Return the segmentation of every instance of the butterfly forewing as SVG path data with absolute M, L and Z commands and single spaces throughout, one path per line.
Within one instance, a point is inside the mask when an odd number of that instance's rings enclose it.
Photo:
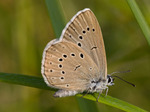
M 43 71 L 42 75 L 43 74 L 48 85 L 52 86 L 53 87 L 61 89 L 70 90 L 82 91 L 87 90 L 92 80 L 95 80 L 99 78 L 98 70 L 97 66 L 90 56 L 82 49 L 75 44 L 70 42 L 60 42 L 52 41 L 48 46 L 45 50 L 42 70 Z
M 105 51 L 103 39 L 100 27 L 98 22 L 95 16 L 91 10 L 87 9 L 84 10 L 79 12 L 75 15 L 67 25 L 63 32 L 61 36 L 62 41 L 66 41 L 71 42 L 75 44 L 86 52 L 96 64 L 99 69 L 99 78 L 100 76 L 106 79 L 107 73 L 107 67 Z

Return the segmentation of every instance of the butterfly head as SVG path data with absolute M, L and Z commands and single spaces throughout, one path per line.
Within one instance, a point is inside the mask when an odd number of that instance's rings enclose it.
M 106 81 L 108 86 L 111 86 L 115 84 L 112 82 L 114 82 L 114 78 L 113 78 L 109 75 L 107 75 L 107 80 Z
M 102 78 L 101 78 L 97 81 L 92 81 L 92 84 L 90 86 L 90 92 L 99 92 L 105 89 L 108 89 L 108 86 L 110 86 L 114 85 L 113 81 L 114 83 L 114 78 L 113 78 L 109 75 L 107 75 L 107 79 L 106 80 Z

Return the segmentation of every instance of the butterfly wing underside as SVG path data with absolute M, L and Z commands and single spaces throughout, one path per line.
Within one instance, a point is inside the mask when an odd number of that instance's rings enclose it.
M 45 50 L 42 70 L 42 73 L 44 77 L 47 84 L 52 87 L 66 90 L 83 91 L 88 89 L 88 84 L 90 84 L 91 79 L 92 81 L 93 76 L 96 77 L 98 70 L 98 69 L 96 65 L 86 52 L 75 44 L 74 43 L 66 42 L 58 42 L 54 40 L 47 45 L 48 46 Z
M 107 78 L 107 68 L 106 57 L 104 44 L 102 35 L 100 27 L 98 22 L 95 16 L 91 10 L 89 9 L 84 9 L 76 14 L 67 25 L 63 32 L 61 37 L 63 41 L 67 41 L 72 42 L 83 49 L 92 59 L 95 62 L 99 69 L 100 76 L 105 79 Z
M 83 10 L 78 12 L 71 20 L 66 26 L 63 31 L 59 40 L 53 40 L 49 42 L 45 49 L 43 53 L 42 68 L 42 74 L 47 84 L 48 85 L 52 87 L 64 90 L 83 92 L 83 91 L 87 90 L 93 80 L 96 81 L 101 77 L 104 79 L 108 78 L 107 77 L 107 67 L 105 51 L 103 39 L 100 27 L 98 22 L 95 16 L 91 10 L 89 9 L 85 9 Z

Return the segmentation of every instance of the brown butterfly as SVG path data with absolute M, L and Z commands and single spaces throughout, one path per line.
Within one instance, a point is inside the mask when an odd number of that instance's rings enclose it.
M 110 86 L 114 84 L 113 82 L 113 78 L 109 75 L 107 75 L 107 66 L 105 50 L 103 39 L 100 27 L 98 22 L 94 14 L 90 9 L 87 8 L 83 10 L 78 12 L 70 21 L 66 26 L 62 32 L 60 39 L 55 39 L 49 42 L 44 50 L 43 55 L 42 65 L 42 69 L 41 71 L 45 81 L 48 86 L 59 89 L 54 95 L 56 97 L 62 97 L 74 95 L 78 93 L 82 93 L 85 92 L 90 93 L 97 92 L 102 93 L 102 91 L 106 89 L 106 94 L 108 91 L 108 86 Z

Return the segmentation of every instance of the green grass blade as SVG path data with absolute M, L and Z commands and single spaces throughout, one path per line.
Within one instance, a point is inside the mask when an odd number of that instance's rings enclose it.
M 127 0 L 128 3 L 137 21 L 145 37 L 148 42 L 149 46 L 150 44 L 150 31 L 149 27 L 144 18 L 136 2 L 134 1 L 136 0 Z
M 43 79 L 44 78 L 38 77 L 37 77 L 26 75 L 17 74 L 7 73 L 1 73 L 0 71 L 0 81 L 9 83 L 21 85 L 26 86 L 37 88 L 42 89 L 50 90 L 54 90 L 54 89 L 47 86 Z
M 63 29 L 65 25 L 65 21 L 61 8 L 58 0 L 45 0 L 46 2 L 46 3 L 48 10 L 50 18 L 51 19 L 53 28 L 56 35 L 56 38 L 59 38 Z
M 129 112 L 147 112 L 147 111 L 135 106 L 124 101 L 120 100 L 116 98 L 114 98 L 110 96 L 107 95 L 105 98 L 105 95 L 102 94 L 99 100 L 100 103 L 103 103 L 113 107 L 115 107 L 122 110 Z M 95 93 L 92 95 L 89 94 L 85 96 L 83 97 L 90 100 L 96 101 L 97 96 L 98 98 L 98 93 Z M 81 94 L 77 95 L 81 97 L 83 95 Z
M 19 74 L 4 73 L 0 73 L 0 81 L 9 83 L 21 85 L 31 87 L 42 89 L 54 91 L 56 91 L 56 90 L 47 86 L 43 80 L 43 78 L 32 76 L 23 75 Z M 102 95 L 99 100 L 99 102 L 115 107 L 125 111 L 136 112 L 147 112 L 147 111 L 133 105 L 128 103 L 112 97 L 110 96 L 105 97 Z M 93 94 L 89 94 L 83 97 L 86 99 L 88 99 L 92 101 L 96 101 L 96 99 L 98 95 L 96 92 L 95 94 L 91 95 Z M 76 95 L 79 97 L 80 97 L 83 95 L 81 94 Z
M 81 111 L 81 112 L 85 111 L 83 112 L 98 112 L 99 111 L 97 105 L 95 104 L 97 103 L 90 100 L 81 98 L 82 97 L 77 97 L 77 102 L 78 100 L 79 107 Z

